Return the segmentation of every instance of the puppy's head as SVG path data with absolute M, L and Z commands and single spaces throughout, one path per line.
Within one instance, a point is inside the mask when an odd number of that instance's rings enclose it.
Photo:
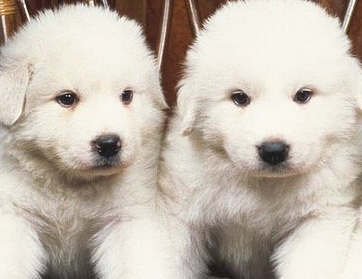
M 143 144 L 157 139 L 164 117 L 161 109 L 166 108 L 159 82 L 158 72 L 154 57 L 147 47 L 140 27 L 134 22 L 124 18 L 119 18 L 117 14 L 100 8 L 93 8 L 79 5 L 64 7 L 57 12 L 47 11 L 19 32 L 14 39 L 1 49 L 0 72 L 0 121 L 7 134 L 8 148 L 21 152 L 23 160 L 39 160 L 53 165 L 65 174 L 88 177 L 113 174 L 137 161 Z
M 231 2 L 217 12 L 208 22 L 188 53 L 186 64 L 186 74 L 180 85 L 178 100 L 178 111 L 183 121 L 183 134 L 195 133 L 200 136 L 205 146 L 224 155 L 235 165 L 247 174 L 261 176 L 283 176 L 306 172 L 344 153 L 343 149 L 356 135 L 357 122 L 361 104 L 361 71 L 357 60 L 349 54 L 350 43 L 340 27 L 338 20 L 327 15 L 324 10 L 312 3 L 304 1 L 286 0 L 267 1 L 262 0 Z

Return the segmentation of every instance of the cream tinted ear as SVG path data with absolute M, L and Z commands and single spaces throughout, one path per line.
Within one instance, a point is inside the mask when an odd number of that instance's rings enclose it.
M 177 102 L 177 109 L 178 113 L 182 120 L 182 135 L 186 136 L 192 133 L 194 127 L 196 123 L 198 115 L 198 108 L 196 95 L 197 91 L 195 83 L 190 80 L 189 78 L 185 78 L 185 79 L 181 81 L 180 86 L 178 91 Z
M 160 82 L 156 82 L 156 88 L 155 101 L 158 107 L 162 110 L 167 110 L 169 108 L 165 100 L 165 96 L 164 96 L 162 88 L 160 84 Z
M 166 102 L 164 94 L 162 89 L 161 82 L 160 73 L 159 69 L 156 64 L 157 64 L 157 60 L 158 59 L 154 58 L 154 63 L 153 67 L 150 68 L 149 77 L 149 82 L 148 84 L 152 90 L 150 97 L 158 109 L 162 110 L 166 110 L 169 108 L 167 103 Z
M 29 69 L 25 66 L 19 67 L 10 67 L 8 65 L 4 67 L 0 67 L 0 122 L 6 126 L 10 126 L 14 124 L 22 114 L 24 104 L 25 100 L 25 94 L 28 84 L 30 73 Z
M 360 68 L 359 71 L 357 81 L 356 87 L 357 97 L 357 103 L 359 107 L 360 111 L 362 111 L 362 71 Z
M 352 77 L 351 79 L 353 84 L 352 85 L 353 90 L 356 97 L 358 107 L 362 113 L 362 69 L 360 64 L 359 64 L 356 59 L 353 64 L 350 68 Z

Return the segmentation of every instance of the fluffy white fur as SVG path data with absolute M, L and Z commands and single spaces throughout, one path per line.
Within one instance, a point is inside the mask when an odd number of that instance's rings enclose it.
M 337 19 L 330 16 L 321 8 L 310 2 L 293 0 L 256 0 L 230 2 L 210 18 L 187 54 L 185 75 L 180 84 L 177 109 L 170 125 L 163 154 L 160 182 L 168 208 L 176 217 L 170 218 L 178 245 L 177 251 L 185 278 L 204 278 L 208 274 L 207 265 L 218 275 L 236 279 L 278 278 L 282 279 L 341 278 L 351 235 L 357 217 L 355 205 L 359 190 L 358 180 L 361 170 L 361 151 L 360 126 L 362 86 L 360 63 L 349 52 L 350 44 Z M 262 143 L 276 140 L 285 142 L 289 147 L 287 160 L 275 167 L 261 161 L 257 147 Z M 231 98 L 237 90 L 243 90 L 251 100 L 247 106 L 237 106 Z M 314 93 L 307 103 L 296 103 L 295 94 L 301 88 L 308 88 Z
M 362 264 L 361 266 L 362 260 L 362 209 L 359 214 L 359 220 L 355 230 L 352 236 L 352 240 L 350 246 L 349 255 L 348 253 L 347 261 L 344 274 L 343 279 L 357 279 L 362 278 Z
M 158 72 L 154 57 L 146 45 L 141 29 L 136 23 L 107 10 L 79 5 L 66 6 L 55 12 L 49 11 L 42 13 L 22 30 L 6 45 L 1 49 L 0 66 L 0 121 L 1 125 L 0 178 L 0 278 L 40 278 L 42 274 L 47 278 L 93 278 L 97 273 L 100 278 L 172 278 L 171 269 L 167 269 L 167 234 L 162 231 L 163 226 L 154 213 L 154 195 L 161 136 L 165 117 L 163 111 L 166 107 L 160 86 Z M 109 160 L 101 159 L 93 142 L 101 135 L 117 134 L 122 142 L 121 150 Z M 57 100 L 57 96 L 73 91 L 80 100 L 74 105 L 65 108 Z M 126 89 L 133 89 L 133 99 L 131 103 L 122 102 L 122 92 Z

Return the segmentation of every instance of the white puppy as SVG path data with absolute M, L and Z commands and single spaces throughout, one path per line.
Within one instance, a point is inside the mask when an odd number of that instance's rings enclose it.
M 360 126 L 361 72 L 358 61 L 349 54 L 350 44 L 337 19 L 331 17 L 321 8 L 310 2 L 291 0 L 257 0 L 231 2 L 219 10 L 207 23 L 187 55 L 185 76 L 180 83 L 178 106 L 166 139 L 160 184 L 169 207 L 174 213 L 174 233 L 179 242 L 178 253 L 184 257 L 180 261 L 186 278 L 205 278 L 208 264 L 216 274 L 236 279 L 263 278 L 304 279 L 341 278 L 352 229 L 356 221 L 355 202 L 361 158 Z
M 6 45 L 1 49 L 0 66 L 0 119 L 1 127 L 0 198 L 0 278 L 26 279 L 43 277 L 48 278 L 70 278 L 89 279 L 98 274 L 99 278 L 171 278 L 164 262 L 167 255 L 162 249 L 166 246 L 166 239 L 154 214 L 154 197 L 160 142 L 165 115 L 162 111 L 166 107 L 160 86 L 158 72 L 154 57 L 146 45 L 141 29 L 136 23 L 104 9 L 79 6 L 66 6 L 58 11 L 45 11 L 24 28 Z
M 361 207 L 359 217 L 359 221 L 354 232 L 352 236 L 352 239 L 348 256 L 344 275 L 343 279 L 358 279 L 362 278 L 362 209 Z M 359 204 L 361 203 L 360 201 Z

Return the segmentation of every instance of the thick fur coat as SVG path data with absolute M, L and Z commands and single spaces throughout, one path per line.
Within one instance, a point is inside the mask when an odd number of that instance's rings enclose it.
M 360 125 L 362 88 L 360 63 L 350 54 L 350 42 L 341 29 L 338 21 L 312 2 L 291 0 L 256 0 L 230 2 L 209 19 L 187 54 L 184 78 L 180 82 L 177 108 L 169 128 L 162 157 L 160 184 L 167 209 L 173 212 L 171 220 L 178 249 L 177 253 L 185 278 L 206 278 L 209 266 L 214 274 L 234 279 L 254 279 L 277 278 L 284 279 L 341 278 L 353 229 L 357 220 L 356 208 L 361 185 L 359 181 L 362 150 Z
M 0 278 L 92 278 L 97 274 L 99 278 L 172 278 L 167 269 L 166 259 L 166 235 L 154 212 L 154 196 L 160 145 L 165 116 L 163 111 L 166 107 L 160 86 L 156 61 L 146 44 L 141 28 L 134 22 L 105 9 L 77 5 L 64 7 L 56 11 L 45 11 L 17 33 L 13 39 L 1 48 L 0 67 L 0 121 L 1 125 L 0 178 Z

